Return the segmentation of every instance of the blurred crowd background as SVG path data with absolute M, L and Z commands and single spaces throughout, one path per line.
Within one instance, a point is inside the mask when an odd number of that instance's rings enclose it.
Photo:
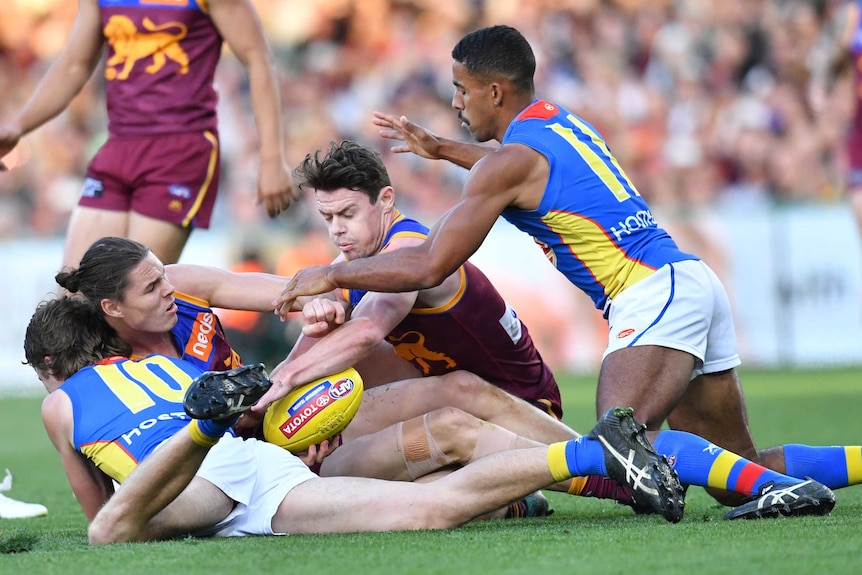
M 279 63 L 289 162 L 293 165 L 330 141 L 351 137 L 383 152 L 403 211 L 430 225 L 457 198 L 466 172 L 447 163 L 391 154 L 370 120 L 374 109 L 402 114 L 444 136 L 468 138 L 451 109 L 451 48 L 466 31 L 499 22 L 514 25 L 529 39 L 537 55 L 537 94 L 562 104 L 597 127 L 660 221 L 685 247 L 696 252 L 721 272 L 721 251 L 709 235 L 709 213 L 716 204 L 840 203 L 844 186 L 843 133 L 855 106 L 851 83 L 843 80 L 824 92 L 821 75 L 834 42 L 833 15 L 841 1 L 815 0 L 254 0 Z M 218 70 L 224 175 L 212 228 L 235 232 L 240 239 L 235 260 L 259 258 L 264 266 L 286 274 L 303 265 L 330 260 L 332 253 L 311 201 L 304 201 L 273 221 L 254 203 L 257 165 L 255 132 L 244 69 L 226 52 Z M 97 74 L 66 113 L 24 139 L 9 160 L 14 169 L 0 178 L 0 238 L 61 237 L 79 195 L 86 163 L 106 136 L 102 78 Z M 64 43 L 78 4 L 64 0 L 4 0 L 0 31 L 0 122 L 24 102 Z M 277 253 L 268 251 L 273 237 L 281 238 Z

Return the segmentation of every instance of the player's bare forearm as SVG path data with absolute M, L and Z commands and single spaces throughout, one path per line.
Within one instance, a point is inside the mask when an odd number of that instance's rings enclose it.
M 440 158 L 465 168 L 469 170 L 480 160 L 497 149 L 495 148 L 479 144 L 458 141 L 444 138 L 440 140 L 440 146 L 438 150 L 438 154 Z
M 437 286 L 462 263 L 457 261 L 453 269 L 436 265 L 421 246 L 416 247 L 402 248 L 391 252 L 379 254 L 373 257 L 357 259 L 330 265 L 326 276 L 328 281 L 337 288 L 356 289 L 378 292 L 400 292 L 417 291 Z
M 11 122 L 19 129 L 23 136 L 56 116 L 66 108 L 92 75 L 100 59 L 104 40 L 103 40 L 97 2 L 93 0 L 80 0 L 75 22 L 62 52 L 40 81 L 31 97 Z

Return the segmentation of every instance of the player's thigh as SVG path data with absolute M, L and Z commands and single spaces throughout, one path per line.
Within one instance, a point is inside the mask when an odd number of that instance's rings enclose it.
M 600 371 L 596 397 L 597 415 L 601 415 L 608 409 L 615 406 L 633 407 L 635 411 L 635 417 L 651 430 L 658 430 L 687 391 L 695 359 L 691 354 L 679 350 L 653 345 L 644 345 L 618 349 L 604 358 Z
M 320 475 L 326 477 L 342 476 L 371 477 L 390 480 L 409 481 L 403 454 L 399 446 L 399 425 L 395 424 L 377 432 L 347 440 L 324 460 L 320 468 Z
M 345 440 L 375 432 L 401 421 L 417 417 L 444 407 L 462 407 L 471 400 L 468 394 L 482 387 L 491 386 L 470 372 L 456 371 L 441 376 L 421 377 L 403 380 L 367 389 L 358 412 L 345 431 Z
M 96 240 L 109 236 L 126 237 L 128 232 L 129 224 L 129 213 L 125 211 L 94 208 L 78 206 L 73 210 L 66 234 L 63 261 L 63 266 L 78 267 L 82 256 Z
M 757 453 L 750 432 L 744 398 L 736 370 L 732 369 L 723 372 L 701 375 L 692 380 L 685 394 L 667 420 L 670 428 L 690 432 L 701 436 L 717 445 L 749 459 L 757 461 Z
M 420 529 L 450 526 L 444 524 L 435 509 L 438 505 L 436 492 L 430 485 L 408 482 L 396 482 L 354 477 L 322 477 L 309 480 L 293 488 L 284 499 L 272 521 L 273 531 L 291 534 L 367 532 Z
M 394 349 L 388 342 L 381 341 L 373 351 L 361 360 L 354 366 L 362 376 L 365 389 L 369 389 L 377 386 L 402 380 L 417 378 L 423 376 L 414 366 L 397 355 Z
M 146 528 L 147 535 L 146 539 L 161 539 L 170 538 L 188 533 L 207 529 L 217 524 L 228 516 L 234 507 L 234 501 L 212 483 L 200 477 L 195 477 L 181 494 L 163 510 L 153 517 Z
M 185 228 L 176 224 L 132 212 L 128 216 L 129 220 L 127 237 L 148 246 L 164 264 L 177 263 L 191 232 L 191 228 Z
M 345 441 L 374 433 L 398 422 L 426 413 L 431 410 L 426 407 L 434 403 L 432 395 L 433 388 L 427 378 L 415 378 L 370 388 L 365 391 L 362 402 L 357 413 L 343 433 Z

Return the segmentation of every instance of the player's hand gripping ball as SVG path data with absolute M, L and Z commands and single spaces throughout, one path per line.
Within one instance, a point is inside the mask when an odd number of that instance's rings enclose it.
M 292 390 L 289 394 L 270 405 L 265 414 L 263 425 L 263 431 L 266 441 L 280 446 L 294 453 L 304 451 L 311 445 L 318 444 L 333 437 L 345 429 L 355 415 L 361 403 L 364 389 L 361 376 L 354 368 L 348 368 L 340 373 L 320 379 Z

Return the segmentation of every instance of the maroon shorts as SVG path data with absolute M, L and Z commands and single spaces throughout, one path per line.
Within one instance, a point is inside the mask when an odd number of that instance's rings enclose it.
M 198 133 L 183 133 L 149 137 L 127 138 L 110 137 L 88 165 L 87 176 L 79 203 L 80 206 L 115 211 L 131 211 L 149 217 L 176 224 L 185 228 L 208 228 L 219 184 L 220 166 L 219 140 L 216 132 L 207 131 Z

